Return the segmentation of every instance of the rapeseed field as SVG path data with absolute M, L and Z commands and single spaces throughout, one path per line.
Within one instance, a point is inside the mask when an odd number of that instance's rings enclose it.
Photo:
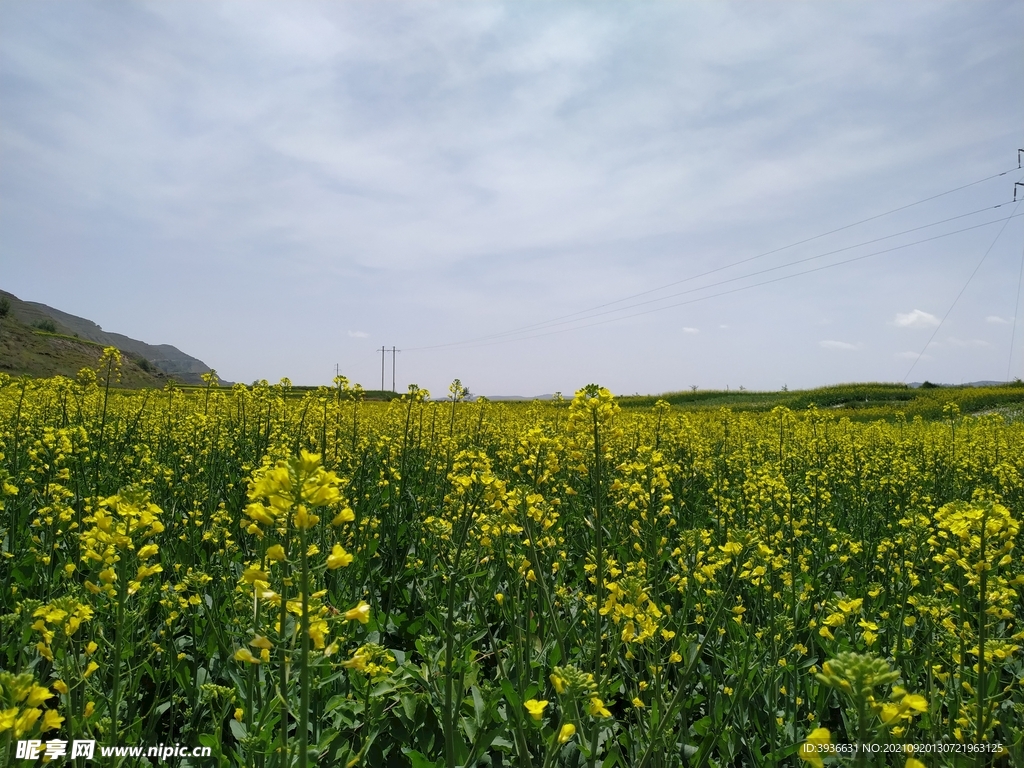
M 166 764 L 241 766 L 621 766 L 625 767 L 827 765 L 963 766 L 1024 764 L 1024 570 L 1018 545 L 1024 498 L 1024 425 L 998 416 L 964 417 L 950 404 L 941 420 L 895 417 L 861 424 L 814 406 L 761 413 L 652 407 L 621 409 L 610 392 L 591 384 L 566 401 L 519 403 L 466 402 L 458 381 L 445 402 L 416 387 L 390 403 L 369 402 L 341 376 L 332 387 L 296 394 L 287 383 L 154 391 L 117 390 L 118 354 L 108 349 L 98 367 L 71 378 L 0 380 L 0 756 L 14 766 L 18 741 L 92 739 L 101 744 L 184 744 L 210 747 L 209 759 L 173 758 Z

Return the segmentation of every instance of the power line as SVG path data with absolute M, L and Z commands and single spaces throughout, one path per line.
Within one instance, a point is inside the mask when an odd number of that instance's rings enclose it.
M 1003 225 L 959 292 L 954 300 L 936 327 L 928 341 L 923 348 L 921 352 L 914 360 L 903 379 L 904 384 L 917 364 L 954 308 L 990 253 L 1009 224 L 1009 220 L 1019 214 L 1015 213 L 1005 219 Z M 1019 208 L 1020 202 L 1014 208 L 1014 212 Z
M 467 349 L 526 340 L 584 329 L 628 319 L 735 293 L 828 269 L 929 242 L 1023 216 L 1024 212 L 1003 218 L 927 238 L 836 262 L 748 285 L 688 300 L 627 315 L 563 329 L 509 339 L 484 342 L 463 347 Z M 764 270 L 760 272 L 742 276 L 688 291 L 704 290 L 772 270 Z M 771 269 L 777 269 L 811 259 L 804 259 Z
M 504 332 L 482 336 L 455 342 L 411 348 L 407 351 L 414 351 L 464 345 L 556 324 L 563 320 L 589 314 L 602 309 L 703 277 L 789 249 L 913 207 L 1003 176 L 1017 169 L 1009 169 L 1000 173 L 994 174 L 960 186 L 825 232 L 814 236 L 718 267 L 711 270 L 618 299 L 544 321 L 523 326 Z
M 1015 334 L 1019 313 L 1021 290 L 1022 283 L 1024 283 L 1024 246 L 1022 246 L 1022 253 L 1014 315 L 1012 319 L 1011 339 L 1008 360 L 1007 376 L 1005 380 L 1010 381 L 1011 374 L 1013 353 L 1015 341 Z
M 695 288 L 597 313 L 596 308 L 575 313 L 577 315 L 589 313 L 586 317 L 571 319 L 557 319 L 538 323 L 515 330 L 497 333 L 461 342 L 413 348 L 408 351 L 422 350 L 464 345 L 518 334 L 527 331 L 564 325 L 620 312 L 639 307 L 657 303 L 705 289 L 770 272 L 844 252 L 925 229 L 999 208 L 1006 203 L 1002 203 L 987 207 L 898 232 L 789 262 Z M 718 268 L 678 281 L 671 285 L 677 285 L 704 277 L 752 259 L 746 259 L 740 262 Z

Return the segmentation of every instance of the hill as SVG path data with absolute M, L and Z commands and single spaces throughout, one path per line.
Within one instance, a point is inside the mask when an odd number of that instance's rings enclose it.
M 126 358 L 124 384 L 128 386 L 162 386 L 169 378 L 187 384 L 202 384 L 201 375 L 212 370 L 205 363 L 168 344 L 152 345 L 122 334 L 105 331 L 93 321 L 73 315 L 37 302 L 24 301 L 8 292 L 0 290 L 0 300 L 5 299 L 11 304 L 8 316 L 0 321 L 0 371 L 13 375 L 47 376 L 60 374 L 73 377 L 83 366 L 94 366 L 103 347 L 111 346 L 120 349 Z M 129 376 L 129 368 L 137 370 Z M 129 380 L 139 379 L 136 385 Z

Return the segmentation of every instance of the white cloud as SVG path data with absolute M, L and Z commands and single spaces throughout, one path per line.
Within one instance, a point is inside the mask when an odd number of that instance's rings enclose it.
M 916 352 L 905 351 L 894 355 L 897 359 L 916 360 L 931 360 L 930 356 Z
M 917 328 L 923 328 L 936 327 L 940 324 L 940 320 L 935 316 L 929 313 L 916 309 L 909 313 L 897 313 L 894 322 L 897 327 Z
M 985 318 L 986 323 L 997 324 L 1009 324 L 1009 320 L 994 315 L 990 315 Z
M 858 350 L 863 348 L 863 343 L 859 342 L 855 344 L 836 340 L 823 340 L 819 342 L 819 346 L 826 349 L 845 350 Z
M 718 326 L 721 329 L 729 329 L 730 326 L 727 324 L 722 324 Z
M 368 333 L 361 331 L 352 331 L 348 331 L 348 336 L 354 338 L 366 338 L 370 335 Z
M 699 333 L 699 329 L 692 327 L 683 327 L 681 332 L 688 334 L 695 334 Z

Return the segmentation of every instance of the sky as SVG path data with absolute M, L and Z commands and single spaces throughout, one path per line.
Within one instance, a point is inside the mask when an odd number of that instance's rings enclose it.
M 415 383 L 441 396 L 456 377 L 476 395 L 526 395 L 573 391 L 594 381 L 620 395 L 700 389 L 797 389 L 852 381 L 962 382 L 1024 378 L 1024 308 L 1020 308 L 1024 223 L 1018 149 L 1024 147 L 1024 4 L 1017 2 L 636 2 L 48 2 L 8 0 L 0 5 L 0 287 L 150 343 L 172 344 L 212 366 L 224 380 L 330 384 L 336 370 L 367 388 L 381 387 L 381 347 L 394 348 L 396 389 Z M 386 354 L 385 387 L 392 387 L 391 352 Z

